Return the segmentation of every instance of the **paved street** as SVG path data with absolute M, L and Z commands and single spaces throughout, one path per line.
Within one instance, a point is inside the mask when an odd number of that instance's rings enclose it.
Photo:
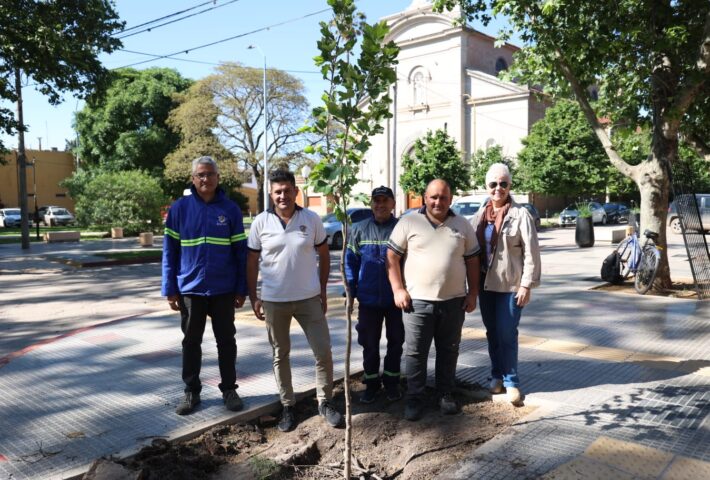
M 52 245 L 33 244 L 30 252 L 21 254 L 18 245 L 0 245 L 0 396 L 0 478 L 64 478 L 81 474 L 96 456 L 128 454 L 157 437 L 176 438 L 219 422 L 241 420 L 273 406 L 276 399 L 270 359 L 271 353 L 262 324 L 243 308 L 237 319 L 239 389 L 248 410 L 236 415 L 225 411 L 219 398 L 216 353 L 211 333 L 205 333 L 203 405 L 190 417 L 179 417 L 172 412 L 183 388 L 180 382 L 180 333 L 177 319 L 159 295 L 159 268 L 156 264 L 79 269 L 57 262 L 61 258 L 85 258 L 97 251 L 139 248 L 135 239 Z M 592 291 L 588 289 L 599 284 L 599 267 L 612 246 L 603 240 L 612 227 L 596 227 L 597 245 L 590 249 L 576 249 L 573 229 L 542 231 L 543 286 L 535 291 L 521 323 L 520 372 L 527 403 L 540 406 L 533 415 L 479 449 L 473 457 L 455 466 L 441 478 L 536 478 L 546 473 L 553 478 L 572 478 L 564 474 L 590 468 L 632 478 L 642 476 L 627 464 L 619 465 L 609 452 L 627 451 L 647 467 L 654 458 L 659 466 L 647 478 L 667 478 L 677 470 L 708 472 L 710 433 L 710 350 L 710 302 Z M 460 379 L 487 383 L 488 359 L 479 313 L 467 316 L 458 371 Z M 344 319 L 336 268 L 332 269 L 330 316 L 337 376 L 343 376 Z M 292 352 L 297 391 L 312 389 L 313 361 L 300 329 L 294 327 Z M 669 253 L 673 278 L 691 277 L 680 236 L 669 235 Z M 354 349 L 353 369 L 360 368 L 360 352 Z

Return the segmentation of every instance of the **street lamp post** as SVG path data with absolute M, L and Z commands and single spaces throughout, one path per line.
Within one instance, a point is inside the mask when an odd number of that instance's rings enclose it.
M 253 44 L 248 46 L 248 49 L 257 49 L 263 55 L 263 126 L 264 130 L 263 137 L 263 154 L 264 158 L 263 160 L 264 164 L 263 169 L 263 178 L 264 212 L 268 209 L 269 202 L 268 189 L 268 166 L 267 153 L 268 149 L 267 136 L 268 119 L 267 106 L 267 83 L 266 74 L 267 70 L 266 57 L 262 49 L 257 45 Z
M 310 166 L 306 164 L 302 167 L 301 174 L 305 181 L 304 186 L 303 198 L 304 208 L 308 208 L 308 197 L 307 192 L 308 178 L 312 170 Z

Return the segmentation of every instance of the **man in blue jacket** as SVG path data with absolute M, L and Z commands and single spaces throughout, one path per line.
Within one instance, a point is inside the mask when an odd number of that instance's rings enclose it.
M 345 261 L 345 271 L 351 298 L 358 298 L 358 322 L 356 328 L 358 335 L 358 342 L 363 348 L 363 361 L 365 390 L 359 399 L 363 403 L 372 403 L 383 384 L 389 400 L 394 401 L 401 398 L 400 384 L 400 363 L 403 349 L 404 331 L 401 310 L 396 307 L 386 268 L 387 246 L 390 234 L 398 221 L 392 214 L 395 204 L 394 193 L 389 187 L 381 186 L 372 191 L 371 206 L 374 217 L 355 224 L 349 236 Z M 386 328 L 387 346 L 382 379 L 380 375 L 380 340 L 383 322 Z M 348 306 L 352 312 L 352 304 Z
M 182 378 L 185 384 L 185 395 L 175 410 L 178 415 L 190 414 L 200 402 L 201 382 L 199 378 L 202 360 L 201 343 L 208 315 L 210 319 L 217 344 L 221 382 L 219 386 L 227 410 L 238 411 L 244 406 L 236 390 L 236 348 L 234 318 L 234 309 L 242 306 L 246 296 L 246 238 L 241 210 L 219 187 L 219 174 L 217 164 L 211 157 L 203 156 L 192 161 L 192 194 L 178 199 L 169 210 L 165 229 L 162 268 L 162 295 L 166 296 L 171 310 L 180 311 L 183 340 Z

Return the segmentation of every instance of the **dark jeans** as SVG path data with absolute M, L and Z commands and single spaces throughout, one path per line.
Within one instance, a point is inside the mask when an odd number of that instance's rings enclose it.
M 407 398 L 417 398 L 424 394 L 427 376 L 427 360 L 432 341 L 434 341 L 436 350 L 435 379 L 436 390 L 440 393 L 449 393 L 453 390 L 462 329 L 465 313 L 462 307 L 464 297 L 443 301 L 428 301 L 412 299 L 412 312 L 405 312 L 403 316 L 406 342 L 405 365 L 408 383 Z
M 356 328 L 358 335 L 358 342 L 363 348 L 363 366 L 365 374 L 364 383 L 379 385 L 381 381 L 384 385 L 398 384 L 400 380 L 400 366 L 404 340 L 404 329 L 402 319 L 402 311 L 396 307 L 383 308 L 358 305 L 358 321 Z M 387 347 L 384 363 L 383 379 L 379 377 L 380 361 L 380 341 L 383 323 L 385 324 L 387 341 Z
M 236 348 L 234 318 L 234 294 L 225 294 L 212 296 L 181 295 L 179 302 L 181 317 L 181 326 L 184 337 L 182 343 L 183 356 L 182 361 L 182 378 L 185 383 L 185 392 L 194 392 L 199 393 L 201 389 L 200 374 L 202 359 L 202 352 L 201 345 L 208 315 L 211 319 L 213 332 L 217 343 L 219 368 L 222 382 L 218 385 L 222 392 L 236 388 Z
M 522 311 L 522 307 L 517 306 L 514 292 L 493 292 L 482 290 L 479 295 L 481 315 L 485 326 L 489 353 L 491 361 L 491 378 L 502 380 L 505 387 L 519 387 L 518 368 L 518 327 Z

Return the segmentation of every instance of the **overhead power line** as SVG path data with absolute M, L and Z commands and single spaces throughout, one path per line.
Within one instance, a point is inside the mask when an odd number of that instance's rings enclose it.
M 218 62 L 212 62 L 189 59 L 179 58 L 170 58 L 170 60 L 185 62 L 190 63 L 201 64 L 215 66 L 219 66 L 223 64 Z M 152 57 L 156 59 L 163 58 L 163 56 L 149 53 L 131 50 L 123 49 L 123 52 Z M 321 74 L 321 71 L 291 70 L 282 70 L 288 73 L 307 74 Z M 251 68 L 258 68 L 260 71 L 262 67 L 248 67 Z M 127 68 L 125 67 L 116 67 L 119 68 Z
M 317 11 L 302 16 L 263 27 L 250 31 L 198 46 L 180 50 L 169 54 L 161 55 L 157 55 L 153 58 L 146 60 L 129 64 L 118 68 L 124 68 L 131 67 L 147 63 L 153 62 L 157 60 L 173 57 L 177 55 L 187 54 L 194 51 L 212 46 L 267 30 L 294 22 L 330 11 L 330 7 Z
M 123 39 L 132 36 L 147 32 L 152 31 L 163 26 L 179 22 L 198 15 L 235 3 L 240 0 L 231 0 L 224 3 L 208 8 L 202 10 L 197 12 L 174 19 L 169 21 L 140 30 L 136 31 L 123 35 L 116 37 L 119 39 Z M 121 34 L 122 34 L 126 31 L 122 31 Z M 211 1 L 206 3 L 212 3 Z
M 214 4 L 216 0 L 210 0 L 193 6 L 186 9 L 169 14 L 143 23 L 132 27 L 127 28 L 115 33 L 117 35 L 125 33 L 163 20 L 182 14 L 209 4 Z

